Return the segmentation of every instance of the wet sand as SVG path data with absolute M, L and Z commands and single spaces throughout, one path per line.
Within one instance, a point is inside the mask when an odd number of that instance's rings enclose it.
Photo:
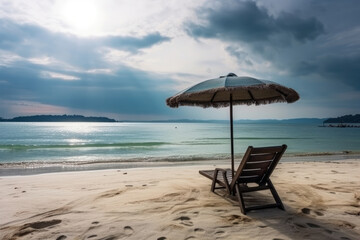
M 271 178 L 285 206 L 286 212 L 279 209 L 267 209 L 250 212 L 246 215 L 241 214 L 237 201 L 225 197 L 226 193 L 220 189 L 217 194 L 210 192 L 210 180 L 200 175 L 198 170 L 227 167 L 223 165 L 201 165 L 88 171 L 55 173 L 25 176 L 0 177 L 0 239 L 156 239 L 280 239 L 360 239 L 360 180 L 359 175 L 360 159 L 343 161 L 319 162 L 286 162 L 280 163 Z M 245 199 L 246 203 L 273 202 L 266 192 L 249 193 Z

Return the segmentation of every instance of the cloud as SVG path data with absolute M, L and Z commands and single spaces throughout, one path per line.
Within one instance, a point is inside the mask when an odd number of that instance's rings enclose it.
M 293 36 L 296 40 L 300 42 L 304 42 L 316 39 L 319 35 L 324 34 L 324 26 L 317 18 L 313 17 L 306 19 L 302 19 L 295 15 L 291 13 L 282 12 L 276 20 L 277 27 L 283 32 L 287 33 Z
M 360 56 L 359 45 L 360 29 L 358 23 L 359 18 L 356 10 L 357 2 L 347 2 L 342 5 L 334 1 L 326 2 L 317 0 L 314 4 L 289 2 L 288 9 L 282 8 L 281 4 L 273 2 L 228 0 L 211 2 L 198 9 L 198 21 L 188 21 L 185 25 L 186 33 L 194 38 L 210 38 L 219 39 L 229 44 L 225 48 L 229 55 L 235 58 L 243 69 L 254 69 L 254 64 L 269 63 L 267 71 L 280 73 L 290 76 L 290 80 L 301 76 L 310 78 L 314 76 L 329 81 L 340 84 L 339 86 L 347 85 L 354 89 L 360 90 Z M 338 13 L 337 17 L 342 21 L 334 21 L 333 15 Z M 276 5 L 277 11 L 270 11 L 272 5 Z M 303 83 L 299 81 L 295 84 L 299 86 Z M 257 72 L 265 72 L 262 70 L 257 69 Z M 338 12 L 340 6 L 344 7 Z
M 59 107 L 58 109 L 79 109 L 99 112 L 116 113 L 126 115 L 132 115 L 161 114 L 171 111 L 166 107 L 165 100 L 169 94 L 167 90 L 170 88 L 171 81 L 163 76 L 149 73 L 136 69 L 123 66 L 114 71 L 110 75 L 107 71 L 83 72 L 60 71 L 60 73 L 50 71 L 48 66 L 44 65 L 37 65 L 26 61 L 21 62 L 17 62 L 15 66 L 0 66 L 0 78 L 3 82 L 0 91 L 0 100 L 7 101 L 35 102 L 41 104 Z M 38 112 L 34 107 L 33 111 Z
M 136 53 L 142 49 L 149 48 L 157 44 L 170 40 L 171 39 L 156 32 L 141 37 L 125 36 L 113 36 L 91 37 L 80 37 L 67 33 L 57 32 L 53 32 L 39 26 L 28 24 L 17 24 L 9 20 L 0 19 L 0 49 L 6 50 L 25 58 L 54 58 L 72 64 L 83 67 L 95 67 L 104 66 L 102 59 L 102 48 L 112 48 L 125 51 L 132 53 Z
M 326 57 L 320 57 L 313 61 L 309 62 L 307 61 L 303 61 L 295 65 L 291 70 L 292 74 L 300 76 L 305 76 L 311 74 L 316 74 L 321 76 L 325 79 L 328 79 L 337 82 L 341 82 L 346 84 L 360 91 L 360 55 L 349 56 L 333 55 L 326 55 Z
M 110 36 L 99 38 L 98 38 L 100 43 L 104 43 L 105 46 L 107 46 L 115 48 L 121 50 L 132 52 L 134 53 L 143 48 L 147 48 L 160 43 L 167 41 L 171 40 L 170 39 L 169 37 L 162 36 L 160 33 L 156 32 L 139 38 L 135 37 L 131 37 L 127 36 L 128 37 L 118 36 Z
M 190 21 L 185 26 L 187 33 L 191 36 L 197 38 L 217 38 L 232 42 L 242 41 L 243 42 L 261 42 L 279 39 L 289 41 L 294 40 L 298 42 L 304 42 L 312 40 L 324 33 L 324 25 L 315 17 L 304 19 L 292 13 L 283 12 L 277 17 L 269 14 L 266 8 L 260 7 L 254 1 L 242 1 L 230 0 L 228 1 L 218 1 L 210 7 L 204 7 L 198 10 L 197 12 L 202 23 L 201 24 Z
M 226 46 L 226 51 L 232 56 L 233 56 L 237 59 L 240 64 L 244 64 L 243 63 L 249 66 L 253 66 L 253 64 L 251 60 L 249 58 L 249 54 L 247 52 L 240 50 L 233 46 L 228 46 L 227 48 Z
M 158 74 L 153 74 L 130 67 L 121 62 L 108 62 L 104 54 L 114 49 L 124 51 L 130 54 L 136 54 L 140 51 L 171 39 L 158 33 L 149 34 L 141 37 L 125 36 L 79 37 L 74 35 L 57 32 L 53 32 L 38 26 L 26 24 L 17 24 L 8 20 L 0 19 L 0 52 L 6 53 L 5 57 L 0 57 L 0 79 L 2 83 L 0 90 L 0 100 L 16 103 L 21 102 L 34 102 L 38 105 L 51 106 L 57 109 L 80 109 L 92 111 L 130 115 L 161 114 L 168 111 L 164 100 L 169 96 L 165 90 L 171 81 Z M 22 105 L 30 109 L 26 113 L 33 111 L 37 114 L 37 110 L 29 105 Z M 23 109 L 14 104 L 14 109 Z
M 18 116 L 19 113 L 22 113 L 24 115 L 50 114 L 61 114 L 65 113 L 69 111 L 69 109 L 61 107 L 49 105 L 47 104 L 43 104 L 31 101 L 6 100 L 4 100 L 0 98 L 0 112 L 7 112 L 8 114 L 9 115 L 14 116 Z
M 53 110 L 64 114 L 93 113 L 97 115 L 128 116 L 127 119 L 182 118 L 226 118 L 226 108 L 223 115 L 217 111 L 188 108 L 170 109 L 165 104 L 165 98 L 197 82 L 232 72 L 275 81 L 298 90 L 302 98 L 296 105 L 291 105 L 284 111 L 283 106 L 273 105 L 278 111 L 251 110 L 251 117 L 271 115 L 276 118 L 282 112 L 290 117 L 297 116 L 326 116 L 325 110 L 334 113 L 338 111 L 349 114 L 358 109 L 359 89 L 359 42 L 360 34 L 358 9 L 360 4 L 356 0 L 342 1 L 253 0 L 173 1 L 162 0 L 150 3 L 142 0 L 137 4 L 115 1 L 99 3 L 98 11 L 104 13 L 100 27 L 92 26 L 89 35 L 82 35 L 59 15 L 58 8 L 62 1 L 42 1 L 36 4 L 25 1 L 8 1 L 0 10 L 0 116 L 7 117 L 6 111 L 12 108 L 12 116 L 35 113 L 37 108 L 44 112 Z
M 44 71 L 40 74 L 42 74 L 43 78 L 48 78 L 59 79 L 67 81 L 80 80 L 80 78 L 78 77 L 73 76 L 59 73 L 46 71 Z

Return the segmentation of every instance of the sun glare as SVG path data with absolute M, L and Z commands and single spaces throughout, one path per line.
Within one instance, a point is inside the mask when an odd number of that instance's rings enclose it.
M 91 35 L 95 34 L 97 29 L 99 28 L 100 22 L 99 12 L 98 7 L 94 1 L 88 0 L 73 0 L 69 1 L 65 1 L 61 9 L 61 15 L 65 25 L 75 32 L 76 34 L 83 35 Z

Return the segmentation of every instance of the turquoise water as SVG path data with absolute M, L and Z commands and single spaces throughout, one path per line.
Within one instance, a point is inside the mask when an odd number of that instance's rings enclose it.
M 213 159 L 224 159 L 229 157 L 230 147 L 230 134 L 229 125 L 224 123 L 12 123 L 2 122 L 0 126 L 0 162 L 3 166 L 7 164 L 22 163 L 52 164 L 71 163 L 132 162 L 177 161 L 183 161 Z M 360 128 L 326 128 L 308 124 L 255 124 L 235 124 L 234 128 L 235 148 L 235 153 L 240 156 L 249 145 L 256 146 L 263 146 L 288 144 L 287 155 L 300 155 L 351 152 L 360 153 Z

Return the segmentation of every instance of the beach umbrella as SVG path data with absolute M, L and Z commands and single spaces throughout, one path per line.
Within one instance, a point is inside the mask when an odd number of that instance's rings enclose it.
M 230 120 L 231 154 L 231 163 L 232 173 L 234 173 L 234 149 L 233 126 L 233 105 L 258 105 L 282 102 L 293 103 L 299 99 L 299 94 L 294 90 L 268 80 L 261 80 L 250 77 L 238 77 L 235 73 L 230 73 L 226 76 L 221 76 L 218 78 L 207 80 L 199 83 L 185 90 L 180 92 L 166 100 L 167 105 L 173 108 L 176 108 L 180 106 L 199 106 L 204 108 L 211 107 L 217 108 L 230 106 Z

